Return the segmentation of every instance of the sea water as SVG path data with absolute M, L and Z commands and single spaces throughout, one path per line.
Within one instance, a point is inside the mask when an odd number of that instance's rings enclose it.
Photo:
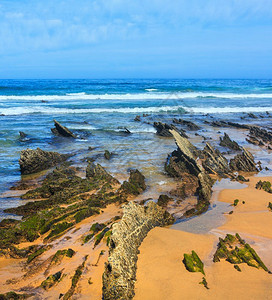
M 272 80 L 153 80 L 127 80 L 0 80 L 0 175 L 1 179 L 0 190 L 0 217 L 7 216 L 2 212 L 5 208 L 22 204 L 20 198 L 5 193 L 16 181 L 20 180 L 19 159 L 21 150 L 28 148 L 34 149 L 38 147 L 44 150 L 74 154 L 73 161 L 82 165 L 86 164 L 86 157 L 93 157 L 100 163 L 121 180 L 128 178 L 128 168 L 137 168 L 143 172 L 146 178 L 149 189 L 149 195 L 163 192 L 172 181 L 164 172 L 164 164 L 168 154 L 172 152 L 176 147 L 173 139 L 160 137 L 155 134 L 156 130 L 152 125 L 154 121 L 172 122 L 172 118 L 184 118 L 195 122 L 201 126 L 199 134 L 214 138 L 214 142 L 218 147 L 218 137 L 225 129 L 206 126 L 205 122 L 219 119 L 237 122 L 250 122 L 268 127 L 271 126 L 271 119 L 268 113 L 272 111 Z M 54 118 L 78 135 L 78 139 L 63 138 L 54 136 L 51 132 Z M 255 155 L 260 150 L 246 142 L 244 133 L 237 130 L 236 140 L 243 145 L 250 146 Z M 189 137 L 200 147 L 204 146 L 201 139 L 197 139 L 193 133 L 188 132 Z M 113 157 L 110 161 L 104 160 L 103 153 L 106 149 L 114 153 Z M 264 151 L 258 158 L 270 164 L 270 156 Z M 249 111 L 258 114 L 258 119 L 243 118 Z M 132 135 L 127 135 L 121 132 L 124 127 L 131 131 Z M 136 115 L 140 115 L 142 120 L 140 123 L 133 120 Z M 20 139 L 19 130 L 27 134 L 26 138 Z M 89 147 L 95 148 L 89 151 Z M 141 116 L 146 113 L 146 117 Z

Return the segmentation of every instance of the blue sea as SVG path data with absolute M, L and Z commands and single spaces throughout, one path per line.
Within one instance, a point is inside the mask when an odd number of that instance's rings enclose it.
M 73 158 L 74 163 L 83 167 L 86 165 L 86 157 L 93 157 L 121 180 L 126 178 L 128 169 L 137 167 L 146 175 L 150 196 L 164 191 L 172 181 L 163 173 L 163 166 L 168 153 L 176 149 L 173 139 L 162 138 L 155 135 L 156 131 L 152 125 L 154 121 L 170 122 L 174 118 L 185 118 L 203 126 L 199 133 L 208 136 L 215 136 L 216 130 L 205 125 L 205 120 L 223 119 L 238 122 L 245 122 L 243 116 L 249 112 L 255 113 L 259 118 L 246 120 L 267 127 L 272 126 L 268 113 L 272 111 L 272 80 L 166 80 L 162 79 L 148 80 L 0 80 L 0 174 L 1 178 L 0 193 L 0 217 L 6 216 L 2 209 L 21 204 L 23 200 L 11 194 L 6 193 L 13 184 L 21 179 L 18 162 L 21 150 L 28 148 L 40 148 L 46 150 L 75 154 Z M 78 135 L 78 139 L 74 140 L 54 136 L 50 129 L 54 127 L 53 119 L 57 120 Z M 107 162 L 102 155 L 106 149 L 114 153 L 113 159 Z M 236 138 L 243 145 L 247 145 L 243 134 L 237 134 Z M 131 136 L 121 133 L 124 127 L 131 131 Z M 134 122 L 135 115 L 141 115 L 141 122 Z M 20 140 L 19 131 L 26 133 L 26 138 Z M 203 148 L 202 141 L 196 139 L 194 143 Z M 190 137 L 195 140 L 193 132 Z M 264 156 L 259 158 L 269 160 Z M 90 151 L 89 147 L 95 148 Z

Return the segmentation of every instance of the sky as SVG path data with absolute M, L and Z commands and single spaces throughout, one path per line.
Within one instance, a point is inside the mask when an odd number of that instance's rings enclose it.
M 140 78 L 272 78 L 272 0 L 266 0 L 110 0 L 0 0 L 0 78 Z

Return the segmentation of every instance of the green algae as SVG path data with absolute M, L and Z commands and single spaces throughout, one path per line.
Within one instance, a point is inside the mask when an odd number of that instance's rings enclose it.
M 219 238 L 219 242 L 213 260 L 215 262 L 219 262 L 222 258 L 229 262 L 236 265 L 243 263 L 245 263 L 249 266 L 254 267 L 259 269 L 261 268 L 267 272 L 269 272 L 268 268 L 265 265 L 257 254 L 255 250 L 240 237 L 237 232 L 235 236 L 227 233 L 225 239 Z
M 60 271 L 56 273 L 47 277 L 41 284 L 41 287 L 46 290 L 50 289 L 52 287 L 58 282 L 59 282 L 62 274 L 62 272 Z
M 196 252 L 194 251 L 193 250 L 191 254 L 184 254 L 184 257 L 183 262 L 187 270 L 191 272 L 201 272 L 204 276 L 205 274 L 204 269 L 204 265 L 200 258 L 198 256 Z

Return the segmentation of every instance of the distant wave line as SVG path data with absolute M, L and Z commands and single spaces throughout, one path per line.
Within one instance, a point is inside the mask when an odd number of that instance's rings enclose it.
M 199 92 L 148 92 L 146 93 L 108 94 L 97 94 L 75 93 L 70 93 L 63 95 L 0 95 L 0 101 L 11 100 L 36 101 L 58 101 L 65 100 L 63 101 L 78 100 L 148 100 L 159 99 L 163 100 L 172 99 L 183 99 L 206 98 L 212 98 L 235 99 L 249 99 L 253 98 L 260 99 L 265 98 L 272 99 L 272 93 L 259 93 L 261 94 L 253 93 L 221 93 Z

